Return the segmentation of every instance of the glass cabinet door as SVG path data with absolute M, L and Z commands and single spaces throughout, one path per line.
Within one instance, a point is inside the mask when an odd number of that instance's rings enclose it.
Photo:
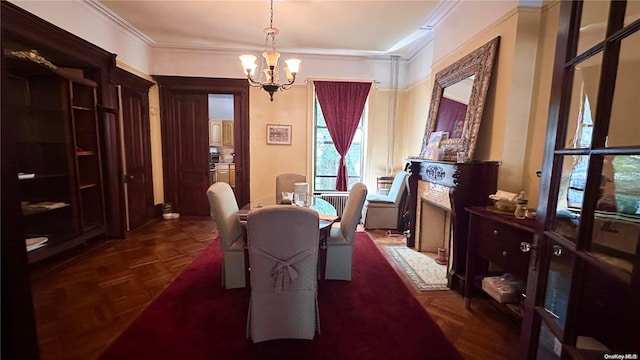
M 556 46 L 556 58 L 547 130 L 548 147 L 545 151 L 538 213 L 546 215 L 537 219 L 534 254 L 531 260 L 521 339 L 523 359 L 587 359 L 640 358 L 640 235 L 640 94 L 637 89 L 640 83 L 640 1 L 568 1 L 561 3 L 560 24 Z

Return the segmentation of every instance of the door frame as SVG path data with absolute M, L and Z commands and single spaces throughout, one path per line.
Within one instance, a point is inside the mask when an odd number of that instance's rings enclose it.
M 160 90 L 160 100 L 164 182 L 164 194 L 165 202 L 174 202 L 178 193 L 177 188 L 178 184 L 175 154 L 175 142 L 170 132 L 172 119 L 175 112 L 174 98 L 178 94 L 234 94 L 234 144 L 236 171 L 236 198 L 240 207 L 248 203 L 250 198 L 249 175 L 250 168 L 249 149 L 249 85 L 246 79 L 234 79 L 191 77 L 153 75 L 154 80 L 158 83 Z M 208 137 L 208 131 L 202 135 Z

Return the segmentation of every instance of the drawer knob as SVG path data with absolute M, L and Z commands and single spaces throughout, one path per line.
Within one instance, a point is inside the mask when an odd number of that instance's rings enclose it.
M 498 231 L 497 230 L 493 230 L 493 235 L 496 236 L 498 235 Z
M 535 245 L 530 244 L 532 243 L 525 242 L 521 242 L 520 245 L 520 250 L 525 253 L 529 252 L 530 251 L 535 248 Z
M 502 251 L 502 256 L 505 257 L 509 254 L 508 253 L 507 251 Z

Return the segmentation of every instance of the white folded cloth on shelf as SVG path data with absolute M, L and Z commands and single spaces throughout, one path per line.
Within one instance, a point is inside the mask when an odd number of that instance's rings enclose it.
M 511 202 L 515 202 L 518 198 L 518 194 L 505 191 L 501 190 L 497 190 L 496 194 L 489 195 L 489 198 L 493 200 L 502 200 Z

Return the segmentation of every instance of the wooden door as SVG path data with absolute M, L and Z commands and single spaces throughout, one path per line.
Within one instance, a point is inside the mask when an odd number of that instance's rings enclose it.
M 120 110 L 123 154 L 122 155 L 124 196 L 125 200 L 124 209 L 127 231 L 133 230 L 143 225 L 154 216 L 153 180 L 152 175 L 150 141 L 150 128 L 148 110 L 148 88 L 152 83 L 136 77 L 140 85 L 136 88 L 132 74 L 122 76 L 124 85 L 120 85 Z
M 178 186 L 174 205 L 181 214 L 188 215 L 208 215 L 210 211 L 208 202 L 205 194 L 208 187 L 209 164 L 208 151 L 208 140 L 206 136 L 208 132 L 208 97 L 203 94 L 178 94 L 176 98 L 175 138 L 176 144 L 176 166 Z
M 551 98 L 537 219 L 527 285 L 527 293 L 521 337 L 522 359 L 634 359 L 640 355 L 640 232 L 640 127 L 637 88 L 640 76 L 640 5 L 632 1 L 562 1 Z

